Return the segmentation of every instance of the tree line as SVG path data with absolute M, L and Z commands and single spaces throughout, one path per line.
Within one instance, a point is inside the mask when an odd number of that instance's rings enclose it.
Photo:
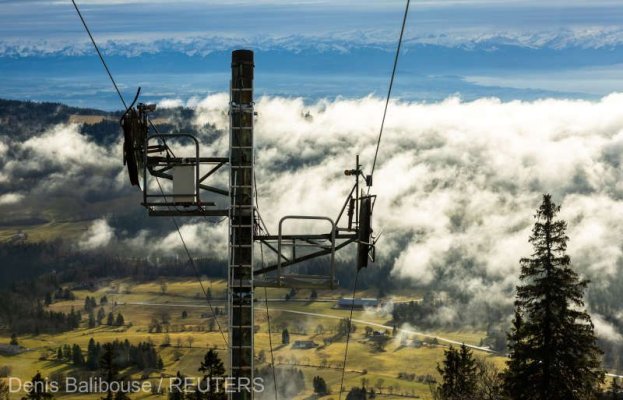
M 113 353 L 114 366 L 120 369 L 124 369 L 129 367 L 133 367 L 139 370 L 162 370 L 164 366 L 163 362 L 152 342 L 141 342 L 135 345 L 130 343 L 127 339 L 123 341 L 116 340 L 113 342 L 102 345 L 91 338 L 88 344 L 86 353 L 84 353 L 81 347 L 75 344 L 71 346 L 68 344 L 58 347 L 56 357 L 58 361 L 64 362 L 68 362 L 79 368 L 84 368 L 90 371 L 97 371 L 101 369 L 102 365 L 101 361 L 107 348 Z

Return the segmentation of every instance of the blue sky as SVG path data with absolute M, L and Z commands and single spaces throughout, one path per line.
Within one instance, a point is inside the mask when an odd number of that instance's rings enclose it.
M 147 85 L 145 93 L 152 98 L 177 97 L 183 99 L 225 89 L 227 85 L 227 52 L 236 47 L 254 48 L 258 54 L 258 88 L 261 93 L 311 98 L 340 96 L 353 97 L 382 93 L 385 89 L 404 6 L 404 1 L 279 1 L 127 1 L 83 0 L 78 3 L 121 84 L 130 93 L 137 84 Z M 623 2 L 602 0 L 528 1 L 488 0 L 440 0 L 434 1 L 412 1 L 397 85 L 397 95 L 413 100 L 436 101 L 456 93 L 468 99 L 491 95 L 505 99 L 551 97 L 596 98 L 623 88 L 618 70 L 623 60 Z M 111 109 L 112 93 L 70 1 L 11 0 L 0 3 L 0 71 L 6 78 L 0 88 L 9 97 L 64 101 L 79 105 L 92 104 Z

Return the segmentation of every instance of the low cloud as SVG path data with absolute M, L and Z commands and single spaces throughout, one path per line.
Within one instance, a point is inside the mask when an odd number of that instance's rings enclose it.
M 463 312 L 482 316 L 489 306 L 511 306 L 513 291 L 519 277 L 519 259 L 533 253 L 528 239 L 534 221 L 533 216 L 543 193 L 552 193 L 556 202 L 562 205 L 561 217 L 568 221 L 569 251 L 574 267 L 597 288 L 607 288 L 621 261 L 623 227 L 623 186 L 620 151 L 623 137 L 623 116 L 617 111 L 623 104 L 623 94 L 613 94 L 597 101 L 543 99 L 529 102 L 521 101 L 503 102 L 492 97 L 469 102 L 452 97 L 440 103 L 426 104 L 395 101 L 391 103 L 372 190 L 378 197 L 375 212 L 375 229 L 384 233 L 378 247 L 379 262 L 392 264 L 394 276 L 412 281 L 414 285 L 448 289 L 470 300 Z M 352 182 L 341 171 L 352 167 L 355 154 L 360 154 L 365 171 L 370 171 L 383 105 L 379 98 L 323 100 L 310 104 L 296 98 L 263 97 L 256 103 L 256 161 L 260 210 L 273 233 L 281 216 L 295 214 L 336 216 Z M 226 138 L 227 120 L 222 117 L 227 108 L 226 95 L 211 96 L 202 102 L 211 106 L 205 111 L 198 107 L 200 122 L 212 121 Z M 449 308 L 439 318 L 441 322 L 450 322 L 457 317 L 457 310 Z M 214 152 L 224 144 L 219 139 L 205 149 Z
M 378 246 L 378 263 L 391 265 L 394 276 L 420 287 L 432 287 L 457 293 L 469 302 L 458 315 L 483 315 L 488 305 L 510 305 L 519 273 L 519 259 L 532 253 L 528 238 L 542 194 L 549 192 L 562 207 L 561 217 L 568 221 L 569 251 L 574 267 L 598 289 L 608 289 L 623 260 L 623 151 L 623 94 L 613 94 L 596 101 L 546 99 L 504 102 L 490 97 L 468 102 L 453 97 L 438 103 L 391 102 L 371 192 L 377 194 L 374 225 L 375 233 L 384 232 Z M 370 172 L 384 103 L 380 98 L 369 96 L 364 98 L 325 100 L 309 103 L 299 98 L 261 97 L 256 102 L 256 168 L 260 211 L 272 234 L 276 233 L 279 219 L 285 215 L 327 215 L 335 218 L 354 182 L 342 172 L 353 167 L 355 155 L 359 154 L 366 173 Z M 87 190 L 95 199 L 111 197 L 129 186 L 120 160 L 121 142 L 105 147 L 80 134 L 78 125 L 59 125 L 5 152 L 7 162 L 0 166 L 0 177 L 6 176 L 9 183 L 32 178 L 32 192 L 45 195 L 62 189 L 64 194 Z M 210 124 L 214 129 L 200 136 L 203 156 L 226 156 L 228 143 L 228 95 L 221 93 L 202 99 L 176 100 L 168 104 L 183 104 L 196 108 L 196 126 Z M 114 221 L 99 220 L 91 227 L 94 239 L 82 238 L 81 247 L 92 248 L 108 244 L 115 235 L 136 251 L 183 251 L 180 240 L 172 226 L 130 234 L 109 229 Z M 197 220 L 180 220 L 182 233 L 193 256 L 226 256 L 227 222 L 216 225 Z M 286 227 L 290 230 L 322 230 L 326 227 L 311 223 Z M 452 321 L 458 313 L 450 308 L 438 316 L 441 321 Z M 219 173 L 207 184 L 226 185 L 227 173 Z M 353 257 L 354 248 L 340 251 L 342 259 Z M 7 193 L 31 194 L 15 189 Z M 133 204 L 141 212 L 138 197 Z M 14 148 L 19 160 L 11 157 Z
M 180 99 L 175 99 L 171 98 L 173 99 L 163 99 L 159 101 L 157 105 L 158 109 L 165 109 L 176 108 L 184 106 L 184 102 Z
M 112 153 L 107 149 L 94 143 L 90 138 L 80 133 L 80 124 L 59 124 L 43 134 L 29 139 L 22 144 L 21 148 L 31 152 L 32 156 L 38 160 L 43 160 L 70 168 L 75 165 L 81 167 L 92 165 L 106 165 L 110 166 L 116 164 L 117 160 L 110 157 Z
M 215 258 L 225 258 L 227 251 L 227 233 L 228 225 L 224 220 L 221 224 L 209 223 L 205 221 L 201 221 L 197 223 L 191 223 L 180 226 L 179 234 L 176 229 L 172 231 L 163 238 L 159 240 L 159 250 L 166 252 L 182 248 L 183 245 L 181 241 L 180 234 L 183 238 L 186 245 L 192 255 L 200 254 L 212 256 Z
M 85 232 L 77 245 L 83 250 L 92 250 L 107 246 L 112 241 L 115 236 L 114 230 L 108 223 L 107 219 L 101 218 L 92 223 L 86 232 Z
M 618 343 L 623 341 L 623 336 L 617 331 L 616 327 L 607 321 L 602 315 L 598 314 L 592 314 L 591 318 L 594 325 L 595 334 L 596 334 L 598 338 Z

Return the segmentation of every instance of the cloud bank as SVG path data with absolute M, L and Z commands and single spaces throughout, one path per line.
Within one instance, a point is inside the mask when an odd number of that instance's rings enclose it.
M 528 241 L 534 214 L 543 193 L 551 193 L 562 208 L 561 217 L 569 222 L 569 251 L 574 265 L 583 276 L 592 280 L 594 288 L 605 289 L 619 272 L 622 252 L 623 187 L 621 183 L 621 151 L 623 144 L 623 115 L 617 111 L 623 104 L 623 94 L 613 94 L 595 102 L 545 99 L 531 102 L 504 102 L 491 98 L 468 102 L 455 98 L 432 104 L 391 102 L 373 192 L 379 195 L 375 211 L 375 230 L 385 232 L 377 250 L 382 263 L 391 263 L 395 277 L 410 280 L 413 285 L 446 288 L 469 299 L 466 312 L 473 313 L 475 321 L 482 320 L 483 305 L 510 305 L 519 272 L 519 259 L 533 253 Z M 365 169 L 369 170 L 382 112 L 382 100 L 371 97 L 354 100 L 326 100 L 307 105 L 302 99 L 261 98 L 257 104 L 257 171 L 259 199 L 263 217 L 274 232 L 280 217 L 287 214 L 336 215 L 351 182 L 341 171 L 352 166 L 355 154 L 360 154 Z M 227 127 L 226 96 L 209 97 L 197 106 L 199 121 L 209 120 L 224 132 Z M 446 322 L 457 317 L 457 309 L 449 308 L 438 318 Z M 217 140 L 209 151 L 215 152 L 225 144 Z
M 374 226 L 376 232 L 384 231 L 378 246 L 379 263 L 392 265 L 392 275 L 422 288 L 430 285 L 462 294 L 474 305 L 510 303 L 519 272 L 519 258 L 531 255 L 528 238 L 542 193 L 550 193 L 562 207 L 561 217 L 568 221 L 569 253 L 578 272 L 593 281 L 592 287 L 606 290 L 619 272 L 622 259 L 623 215 L 623 94 L 612 94 L 598 101 L 553 100 L 503 102 L 492 97 L 464 103 L 458 97 L 431 104 L 393 101 L 390 105 L 372 190 L 377 196 Z M 342 171 L 351 168 L 358 153 L 366 171 L 370 170 L 383 108 L 383 100 L 372 96 L 358 99 L 337 99 L 306 103 L 300 98 L 264 97 L 256 102 L 256 164 L 260 211 L 272 232 L 276 232 L 280 217 L 291 214 L 336 216 L 353 182 Z M 76 125 L 60 125 L 11 148 L 15 155 L 31 155 L 18 163 L 5 149 L 0 174 L 12 181 L 38 172 L 47 183 L 31 190 L 54 195 L 54 189 L 85 183 L 103 197 L 122 191 L 128 184 L 120 159 L 120 141 L 109 147 L 97 144 L 80 134 Z M 217 94 L 201 100 L 169 99 L 162 103 L 171 106 L 183 104 L 196 108 L 196 125 L 211 124 L 215 129 L 201 136 L 203 156 L 227 154 L 228 137 L 227 94 Z M 79 243 L 84 249 L 104 246 L 115 237 L 127 246 L 145 252 L 147 247 L 175 251 L 182 251 L 177 232 L 169 226 L 162 231 L 143 230 L 134 236 L 114 228 L 114 221 L 98 219 L 90 228 L 91 233 Z M 195 256 L 225 256 L 226 222 L 217 225 L 185 220 L 181 231 Z M 456 310 L 447 310 L 444 319 L 456 318 Z M 308 224 L 288 229 L 322 229 Z M 353 249 L 341 252 L 344 258 L 352 257 Z M 226 175 L 221 173 L 217 183 L 226 184 Z M 140 210 L 139 199 L 133 206 Z

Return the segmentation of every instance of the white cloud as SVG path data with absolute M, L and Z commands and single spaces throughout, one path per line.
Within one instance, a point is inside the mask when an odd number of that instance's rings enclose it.
M 14 204 L 20 201 L 24 198 L 24 195 L 19 193 L 8 193 L 0 195 L 0 205 L 5 205 Z
M 227 231 L 228 225 L 225 221 L 219 224 L 212 224 L 202 221 L 199 223 L 189 223 L 180 226 L 180 232 L 192 256 L 207 255 L 218 257 L 222 257 L 227 254 Z M 159 241 L 159 245 L 155 247 L 159 251 L 163 251 L 167 252 L 173 250 L 183 251 L 183 245 L 177 230 L 174 230 Z
M 604 317 L 598 314 L 592 314 L 591 319 L 594 325 L 595 334 L 599 338 L 614 342 L 621 342 L 623 339 L 623 337 L 612 324 L 605 320 Z
M 86 136 L 81 134 L 79 124 L 69 124 L 67 125 L 59 124 L 42 135 L 33 137 L 25 141 L 21 146 L 23 149 L 30 150 L 38 160 L 44 160 L 71 168 L 73 166 L 105 165 L 110 166 L 119 162 L 117 158 L 111 157 L 112 152 L 105 148 L 94 143 Z
M 100 218 L 92 223 L 88 230 L 83 234 L 81 239 L 78 244 L 81 249 L 86 250 L 93 250 L 108 245 L 115 236 L 114 230 L 108 223 L 107 218 Z
M 176 99 L 162 99 L 159 103 L 158 101 L 157 107 L 160 109 L 164 109 L 175 108 L 184 106 L 184 102 L 180 99 L 174 98 Z

